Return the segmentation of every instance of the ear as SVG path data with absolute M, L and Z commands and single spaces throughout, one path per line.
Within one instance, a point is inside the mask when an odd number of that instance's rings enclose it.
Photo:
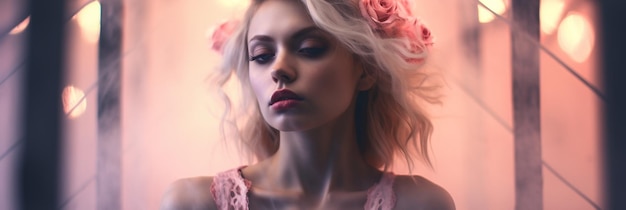
M 366 62 L 364 62 L 362 57 L 355 55 L 353 55 L 354 61 L 353 59 L 354 65 L 361 74 L 358 80 L 356 85 L 356 89 L 359 91 L 364 91 L 368 90 L 373 87 L 375 82 L 376 84 L 376 78 L 372 75 Z
M 358 91 L 365 91 L 370 89 L 371 88 L 372 88 L 376 81 L 375 77 L 368 71 L 362 63 L 360 63 L 358 67 L 361 71 L 360 70 L 361 74 L 358 80 L 357 85 L 356 87 Z

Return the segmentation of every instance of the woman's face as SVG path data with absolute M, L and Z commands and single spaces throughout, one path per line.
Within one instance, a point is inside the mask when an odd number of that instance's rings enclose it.
M 332 122 L 346 112 L 353 102 L 361 76 L 362 69 L 358 67 L 351 53 L 330 34 L 316 27 L 308 15 L 305 7 L 299 1 L 274 0 L 264 2 L 256 12 L 251 21 L 247 38 L 249 58 L 249 78 L 261 112 L 266 122 L 273 127 L 281 131 L 300 131 L 319 127 Z

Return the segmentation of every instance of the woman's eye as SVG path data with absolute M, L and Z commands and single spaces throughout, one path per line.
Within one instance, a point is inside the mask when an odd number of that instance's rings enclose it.
M 327 48 L 323 47 L 309 47 L 307 48 L 302 48 L 298 50 L 298 53 L 307 57 L 312 58 L 318 58 L 323 56 L 327 50 Z
M 264 53 L 266 54 L 255 55 L 257 56 L 252 56 L 250 59 L 251 62 L 255 62 L 259 64 L 265 64 L 269 62 L 274 56 L 274 54 Z

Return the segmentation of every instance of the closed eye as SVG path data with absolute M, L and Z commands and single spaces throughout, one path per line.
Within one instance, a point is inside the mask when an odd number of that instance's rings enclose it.
M 254 62 L 255 62 L 258 64 L 266 64 L 272 60 L 275 56 L 275 54 L 265 53 L 264 54 L 260 54 L 255 56 L 250 57 L 249 61 Z
M 317 58 L 321 57 L 326 53 L 327 49 L 326 47 L 310 47 L 306 48 L 302 48 L 297 51 L 298 53 L 299 54 L 304 56 L 308 58 Z

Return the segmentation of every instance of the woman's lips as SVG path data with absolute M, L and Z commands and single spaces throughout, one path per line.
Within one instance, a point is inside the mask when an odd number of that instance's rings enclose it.
M 277 90 L 271 97 L 270 103 L 269 104 L 270 106 L 278 102 L 283 101 L 290 100 L 294 100 L 298 101 L 302 100 L 302 98 L 293 92 L 287 89 L 280 89 L 282 90 Z
M 287 89 L 282 89 L 275 92 L 274 93 L 271 98 L 269 105 L 272 109 L 280 111 L 292 108 L 298 104 L 302 99 L 302 98 L 293 92 Z
M 299 100 L 291 99 L 286 99 L 288 100 L 284 100 L 278 101 L 271 105 L 270 107 L 275 110 L 280 111 L 290 109 L 298 105 L 300 102 Z

